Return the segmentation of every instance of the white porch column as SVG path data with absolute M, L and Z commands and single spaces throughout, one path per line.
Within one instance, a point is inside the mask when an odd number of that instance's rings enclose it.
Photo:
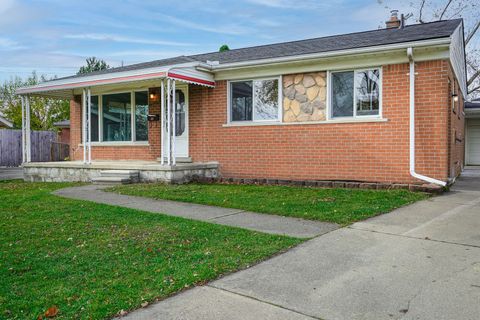
M 31 128 L 30 107 L 29 98 L 27 95 L 25 98 L 26 111 L 25 109 L 26 127 L 25 131 L 26 135 L 26 162 L 31 162 Z
M 175 167 L 176 163 L 175 151 L 176 147 L 176 91 L 175 93 L 176 81 L 174 80 L 171 81 L 173 82 L 172 89 L 172 129 L 172 136 L 171 134 L 172 140 L 172 163 Z
M 171 80 L 167 78 L 167 164 L 171 166 L 171 98 Z
M 89 87 L 87 90 L 87 100 L 88 110 L 87 112 L 88 122 L 88 164 L 91 164 L 91 120 L 91 91 Z
M 160 97 L 161 107 L 160 105 L 161 111 L 161 122 L 160 126 L 161 138 L 161 164 L 164 165 L 165 161 L 164 159 L 165 155 L 165 104 L 165 98 L 164 85 L 164 81 L 162 78 L 161 83 Z
M 87 127 L 86 120 L 86 91 L 87 90 L 83 89 L 82 100 L 82 134 L 83 154 L 83 162 L 85 165 L 87 161 L 86 154 L 87 150 L 86 141 L 86 134 L 87 136 L 86 129 L 86 125 Z
M 25 118 L 25 106 L 24 97 L 22 96 L 20 96 L 21 101 L 22 115 L 22 163 L 25 163 L 26 161 L 26 134 L 25 129 L 26 131 Z

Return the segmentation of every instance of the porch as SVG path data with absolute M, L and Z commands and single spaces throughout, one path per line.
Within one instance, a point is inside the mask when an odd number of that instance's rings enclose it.
M 202 163 L 178 163 L 175 165 L 166 165 L 156 161 L 117 161 L 93 161 L 87 164 L 81 161 L 47 162 L 36 162 L 24 163 L 24 180 L 33 182 L 37 181 L 50 182 L 91 182 L 98 179 L 107 172 L 114 172 L 118 174 L 130 172 L 135 172 L 136 178 L 131 182 L 153 182 L 176 183 L 186 183 L 199 178 L 218 178 L 218 163 L 214 162 Z
M 17 92 L 22 98 L 23 165 L 25 181 L 80 181 L 87 182 L 99 180 L 103 174 L 111 176 L 107 171 L 118 171 L 120 176 L 128 175 L 128 171 L 134 172 L 135 181 L 150 182 L 184 183 L 198 177 L 216 177 L 218 173 L 218 164 L 214 162 L 202 163 L 191 163 L 189 151 L 189 89 L 194 86 L 214 87 L 213 75 L 208 71 L 209 65 L 188 62 L 174 65 L 143 68 L 132 70 L 128 68 L 118 68 L 90 74 L 48 81 L 32 87 L 21 88 Z M 30 125 L 30 106 L 29 99 L 32 95 L 58 99 L 70 99 L 70 161 L 64 162 L 31 162 L 31 144 L 29 139 Z

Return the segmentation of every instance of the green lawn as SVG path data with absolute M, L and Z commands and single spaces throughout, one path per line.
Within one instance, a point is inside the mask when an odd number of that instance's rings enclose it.
M 140 307 L 142 303 L 164 298 L 187 287 L 203 283 L 224 274 L 252 264 L 297 244 L 303 240 L 259 233 L 246 230 L 171 217 L 129 209 L 61 198 L 49 194 L 54 190 L 69 185 L 57 183 L 26 183 L 15 181 L 0 183 L 0 319 L 36 319 L 52 306 L 57 306 L 59 311 L 57 319 L 99 319 L 111 317 L 121 310 L 130 310 Z
M 344 225 L 386 212 L 421 199 L 425 199 L 428 195 L 421 193 L 414 193 L 407 190 L 375 190 L 353 189 L 328 189 L 301 187 L 261 185 L 211 184 L 195 184 L 175 185 L 153 184 L 139 184 L 113 187 L 109 191 L 158 199 L 164 199 L 241 209 L 262 213 L 272 214 L 339 223 Z

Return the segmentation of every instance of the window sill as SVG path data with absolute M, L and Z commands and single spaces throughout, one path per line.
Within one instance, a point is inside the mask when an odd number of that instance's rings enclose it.
M 229 123 L 221 125 L 224 127 L 233 127 L 256 126 L 278 126 L 299 125 L 313 125 L 336 124 L 344 124 L 351 123 L 349 124 L 362 123 L 388 122 L 388 118 L 370 118 L 360 119 L 356 119 L 342 119 L 318 121 L 293 122 L 249 122 Z
M 141 147 L 145 147 L 150 145 L 149 142 L 136 142 L 123 141 L 119 142 L 93 142 L 91 143 L 92 147 L 101 146 L 101 147 L 118 146 L 116 147 L 127 146 L 131 147 L 134 146 Z M 81 143 L 78 145 L 83 147 L 83 143 Z

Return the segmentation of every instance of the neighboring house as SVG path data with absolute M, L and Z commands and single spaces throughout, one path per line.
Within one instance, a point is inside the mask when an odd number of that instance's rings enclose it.
M 466 165 L 480 165 L 480 98 L 465 103 L 466 128 Z
M 70 144 L 70 120 L 64 120 L 62 121 L 56 122 L 52 125 L 59 129 L 58 134 L 58 142 L 64 143 L 66 144 Z
M 394 14 L 384 29 L 340 35 L 165 59 L 54 80 L 19 90 L 19 94 L 32 94 L 71 99 L 71 160 L 90 162 L 93 169 L 99 160 L 132 160 L 152 161 L 163 161 L 173 167 L 187 168 L 185 162 L 191 161 L 196 165 L 217 163 L 218 175 L 232 178 L 282 180 L 331 180 L 413 184 L 433 183 L 444 185 L 460 174 L 464 164 L 464 130 L 463 101 L 466 94 L 466 75 L 462 19 L 403 26 Z M 90 142 L 84 125 L 89 123 L 92 129 Z M 176 95 L 160 94 L 173 88 Z M 84 113 L 91 109 L 91 120 Z
M 3 115 L 3 114 L 0 113 L 0 129 L 5 129 L 5 128 L 9 129 L 13 128 L 13 123 L 5 118 Z

